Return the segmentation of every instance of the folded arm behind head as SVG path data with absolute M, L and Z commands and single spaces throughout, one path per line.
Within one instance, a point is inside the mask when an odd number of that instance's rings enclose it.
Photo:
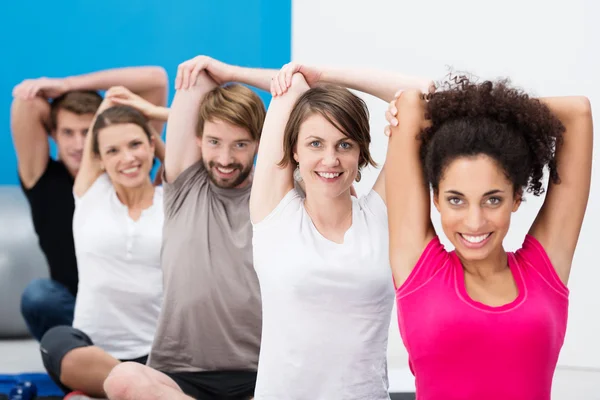
M 46 100 L 38 97 L 30 99 L 15 98 L 12 103 L 11 108 L 11 130 L 13 141 L 17 156 L 19 177 L 26 188 L 32 188 L 42 174 L 47 165 L 49 157 L 49 149 L 48 136 L 50 112 L 50 106 Z
M 258 153 L 250 201 L 250 211 L 252 223 L 258 223 L 268 216 L 287 193 L 294 187 L 292 174 L 293 170 L 292 164 L 288 162 L 286 166 L 279 166 L 285 155 L 283 143 L 284 137 L 284 131 L 291 112 L 298 98 L 310 88 L 302 74 L 294 74 L 288 92 L 282 95 L 274 97 L 271 101 L 263 127 Z
M 218 85 L 204 72 L 200 72 L 197 77 L 193 85 L 188 89 L 181 89 L 177 90 L 170 109 L 167 127 L 167 135 L 165 155 L 165 174 L 167 182 L 172 183 L 179 175 L 182 172 L 201 159 L 201 150 L 197 143 L 198 110 L 206 94 Z
M 419 155 L 421 144 L 418 138 L 423 129 L 427 126 L 426 115 L 426 108 L 421 91 L 417 90 L 410 90 L 401 94 L 393 106 L 400 116 L 398 124 L 391 129 L 386 162 L 385 189 L 389 200 L 387 204 L 388 210 L 390 260 L 395 283 L 398 287 L 402 285 L 411 272 L 427 243 L 436 235 L 430 217 L 430 191 L 423 172 L 423 168 Z

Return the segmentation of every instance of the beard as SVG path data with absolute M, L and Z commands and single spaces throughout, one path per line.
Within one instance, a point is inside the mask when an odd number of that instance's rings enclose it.
M 234 188 L 240 185 L 247 179 L 250 174 L 252 170 L 253 163 L 246 167 L 239 163 L 233 163 L 226 166 L 211 161 L 208 163 L 207 170 L 209 179 L 218 187 L 226 189 Z M 224 179 L 215 174 L 214 168 L 233 169 L 232 174 L 234 175 L 230 178 L 226 178 Z M 239 171 L 236 176 L 234 171 Z

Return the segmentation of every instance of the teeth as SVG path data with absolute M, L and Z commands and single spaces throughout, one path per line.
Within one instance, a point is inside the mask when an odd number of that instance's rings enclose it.
M 466 240 L 471 243 L 475 243 L 473 244 L 479 243 L 486 239 L 490 234 L 488 232 L 488 234 L 476 236 L 464 235 L 465 234 L 460 235 Z
M 337 177 L 341 174 L 339 173 L 328 173 L 318 172 L 318 175 L 327 179 L 332 179 Z
M 133 168 L 126 169 L 122 171 L 123 173 L 127 174 L 132 173 L 138 170 L 140 168 L 138 167 L 131 167 Z
M 220 168 L 218 167 L 217 169 L 221 172 L 227 174 L 231 173 L 235 169 L 231 168 L 232 169 Z

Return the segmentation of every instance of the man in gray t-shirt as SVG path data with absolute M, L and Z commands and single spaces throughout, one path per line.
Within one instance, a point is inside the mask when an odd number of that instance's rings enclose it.
M 176 83 L 177 91 L 169 113 L 163 181 L 165 216 L 161 257 L 164 277 L 164 298 L 158 326 L 147 366 L 125 363 L 115 368 L 104 384 L 110 399 L 187 398 L 182 392 L 196 399 L 249 399 L 253 397 L 258 361 L 262 328 L 260 290 L 253 264 L 252 247 L 252 228 L 249 215 L 249 201 L 254 160 L 265 115 L 265 108 L 259 97 L 247 87 L 237 84 L 218 86 L 236 80 L 268 91 L 276 71 L 233 67 L 202 55 L 179 65 Z

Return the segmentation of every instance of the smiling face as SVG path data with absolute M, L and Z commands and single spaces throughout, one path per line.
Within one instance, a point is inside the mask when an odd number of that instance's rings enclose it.
M 94 118 L 94 114 L 78 114 L 62 109 L 58 111 L 56 119 L 56 128 L 52 133 L 52 137 L 55 141 L 57 146 L 58 155 L 69 171 L 75 176 L 80 167 L 85 139 L 87 133 Z
M 153 141 L 149 139 L 148 135 L 139 125 L 132 123 L 122 123 L 107 126 L 98 131 L 98 149 L 102 165 L 113 183 L 128 188 L 133 188 L 138 187 L 146 183 L 149 179 L 149 175 L 152 165 L 155 150 Z
M 465 260 L 474 261 L 484 260 L 502 250 L 502 243 L 508 231 L 512 213 L 517 211 L 520 205 L 520 195 L 515 195 L 513 183 L 507 179 L 505 174 L 496 161 L 486 155 L 480 155 L 473 157 L 460 157 L 451 162 L 444 171 L 439 183 L 438 191 L 434 195 L 434 203 L 441 216 L 441 221 L 444 232 L 456 249 L 457 253 Z
M 319 113 L 314 113 L 305 120 L 300 126 L 294 159 L 299 165 L 300 173 L 304 182 L 307 196 L 317 194 L 329 197 L 336 197 L 349 191 L 359 171 L 359 165 L 360 149 L 357 143 L 350 139 Z
M 247 129 L 221 120 L 204 121 L 202 137 L 197 139 L 202 152 L 202 160 L 212 182 L 220 188 L 238 188 L 247 186 L 250 181 L 249 177 L 252 170 L 258 143 L 252 137 Z

